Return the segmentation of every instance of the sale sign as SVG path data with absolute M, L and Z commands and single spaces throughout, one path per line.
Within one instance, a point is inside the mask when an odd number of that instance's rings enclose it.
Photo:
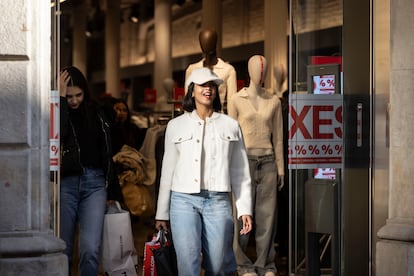
M 157 101 L 157 94 L 155 89 L 149 88 L 145 88 L 144 93 L 144 102 L 147 103 L 156 103 Z
M 289 99 L 289 113 L 288 136 L 289 141 L 288 154 L 288 161 L 289 169 L 311 169 L 316 167 L 335 168 L 341 168 L 342 160 L 342 95 L 338 94 L 327 95 L 305 94 L 292 94 Z
M 334 94 L 335 92 L 335 75 L 322 75 L 320 76 L 313 76 L 313 87 L 314 85 L 313 92 L 315 94 Z
M 59 151 L 60 143 L 60 103 L 60 95 L 58 90 L 52 90 L 50 97 L 50 112 L 49 137 L 49 141 L 50 171 L 59 171 L 59 165 L 60 149 Z

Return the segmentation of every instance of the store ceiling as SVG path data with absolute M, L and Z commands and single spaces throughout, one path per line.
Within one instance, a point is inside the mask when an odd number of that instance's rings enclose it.
M 144 22 L 153 19 L 154 13 L 154 0 L 120 0 L 121 16 L 121 20 L 129 19 L 133 14 L 142 22 Z M 98 16 L 104 14 L 106 9 L 105 5 L 106 1 L 110 1 L 112 0 L 51 0 L 52 8 L 59 1 L 60 5 L 61 13 L 70 15 L 73 11 L 73 8 L 80 5 L 86 5 L 88 15 L 89 19 L 93 19 L 94 16 Z M 193 12 L 195 8 L 200 8 L 202 0 L 173 0 L 171 7 L 173 16 L 181 16 Z
M 109 0 L 51 0 L 51 7 L 55 6 L 58 1 L 63 12 L 66 9 L 70 9 L 78 5 L 85 4 L 90 9 L 96 8 L 98 6 L 105 10 L 105 2 Z M 120 0 L 120 5 L 122 10 L 130 9 L 135 6 L 137 6 L 141 9 L 143 14 L 149 13 L 153 13 L 154 4 L 154 0 Z M 201 3 L 203 0 L 172 0 L 172 10 L 174 11 L 180 8 L 190 6 L 196 3 Z

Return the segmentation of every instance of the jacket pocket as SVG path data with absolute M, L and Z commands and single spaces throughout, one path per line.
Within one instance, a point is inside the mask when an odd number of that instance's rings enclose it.
M 221 140 L 230 142 L 239 141 L 239 137 L 236 135 L 232 133 L 220 133 L 220 136 Z
M 233 148 L 235 144 L 239 142 L 239 137 L 233 133 L 232 133 L 226 132 L 228 133 L 220 133 L 219 135 L 220 139 L 218 139 L 219 143 L 218 144 L 219 148 L 218 149 L 223 158 L 228 159 L 231 154 Z
M 190 141 L 193 139 L 193 135 L 190 133 L 183 133 L 175 137 L 174 136 L 172 140 L 175 144 L 179 144 Z

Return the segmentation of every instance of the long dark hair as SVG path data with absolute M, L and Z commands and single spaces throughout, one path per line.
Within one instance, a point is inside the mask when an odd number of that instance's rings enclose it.
M 187 92 L 183 100 L 183 110 L 187 111 L 188 112 L 192 112 L 196 107 L 194 98 L 192 96 L 194 88 L 194 83 L 190 83 L 192 84 L 189 84 Z M 216 91 L 216 95 L 214 100 L 213 101 L 213 110 L 216 112 L 221 112 L 222 108 L 222 106 L 219 95 L 218 85 L 214 83 L 214 84 Z
M 78 87 L 82 90 L 84 94 L 84 98 L 78 109 L 79 110 L 70 110 L 70 113 L 74 113 L 81 114 L 86 119 L 82 123 L 89 129 L 93 122 L 96 118 L 96 103 L 92 100 L 90 92 L 88 83 L 85 76 L 83 74 L 77 67 L 73 66 L 69 66 L 62 69 L 61 72 L 65 71 L 69 73 L 70 79 L 67 85 L 69 87 Z
M 69 66 L 64 68 L 60 71 L 67 71 L 70 77 L 70 79 L 67 85 L 69 87 L 74 87 L 74 86 L 78 87 L 82 90 L 84 94 L 84 98 L 83 103 L 85 103 L 84 105 L 80 104 L 85 108 L 90 104 L 91 98 L 89 87 L 88 83 L 85 76 L 83 74 L 77 67 L 73 66 Z
M 124 123 L 124 124 L 128 124 L 131 123 L 131 112 L 128 105 L 126 101 L 122 99 L 115 99 L 114 103 L 113 104 L 113 108 L 114 108 L 116 104 L 121 103 L 126 107 L 127 113 L 127 117 L 125 122 Z

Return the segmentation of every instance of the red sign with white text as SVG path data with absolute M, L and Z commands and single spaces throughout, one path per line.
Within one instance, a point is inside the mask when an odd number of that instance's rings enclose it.
M 50 171 L 59 171 L 60 153 L 60 122 L 60 100 L 59 91 L 53 89 L 50 96 L 50 112 L 49 137 L 50 167 Z
M 289 99 L 289 121 L 288 136 L 289 140 L 288 157 L 288 161 L 289 169 L 311 169 L 316 167 L 323 168 L 341 168 L 342 160 L 342 95 L 337 94 L 329 95 L 303 94 L 292 94 Z

